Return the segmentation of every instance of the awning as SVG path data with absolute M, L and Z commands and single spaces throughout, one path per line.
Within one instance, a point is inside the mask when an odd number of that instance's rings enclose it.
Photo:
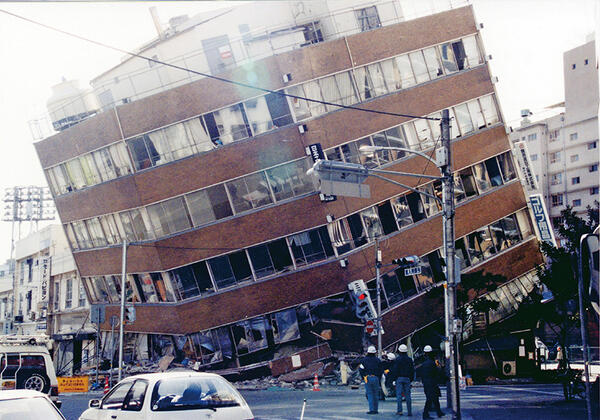
M 498 351 L 505 350 L 517 350 L 519 346 L 519 338 L 512 335 L 508 336 L 502 337 L 497 337 L 483 338 L 476 340 L 463 346 L 463 352 L 488 352 L 490 349 Z

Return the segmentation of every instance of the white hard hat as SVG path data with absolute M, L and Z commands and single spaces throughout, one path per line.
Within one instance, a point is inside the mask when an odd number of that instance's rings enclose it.
M 432 352 L 432 347 L 430 345 L 427 345 L 424 347 L 424 351 L 425 353 Z
M 367 353 L 371 354 L 375 354 L 377 351 L 375 347 L 375 346 L 370 345 L 372 346 L 368 346 Z
M 387 353 L 387 358 L 390 360 L 394 360 L 396 359 L 396 355 L 395 354 L 390 352 L 391 353 Z
M 408 348 L 405 344 L 401 344 L 399 347 L 399 352 L 405 353 L 408 352 Z

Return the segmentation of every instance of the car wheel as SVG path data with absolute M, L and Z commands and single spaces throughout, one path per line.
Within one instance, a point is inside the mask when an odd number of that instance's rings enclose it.
M 23 381 L 22 388 L 24 389 L 33 390 L 46 393 L 49 387 L 49 380 L 41 374 L 37 373 L 33 373 Z

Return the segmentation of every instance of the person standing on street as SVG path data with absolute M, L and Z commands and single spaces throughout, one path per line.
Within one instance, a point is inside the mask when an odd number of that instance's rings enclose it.
M 388 365 L 384 367 L 385 380 L 384 383 L 386 391 L 386 396 L 395 397 L 396 393 L 394 382 L 395 378 L 392 377 L 391 369 L 396 359 L 396 355 L 390 351 L 387 355 Z
M 367 355 L 360 360 L 359 371 L 365 382 L 366 391 L 369 407 L 367 414 L 378 414 L 378 402 L 379 404 L 378 396 L 380 385 L 380 379 L 383 372 L 382 364 L 380 360 L 376 355 L 377 349 L 373 346 L 369 346 L 367 350 Z
M 399 348 L 400 355 L 395 360 L 390 373 L 391 377 L 396 380 L 397 415 L 403 415 L 402 404 L 403 395 L 406 401 L 407 411 L 407 416 L 412 416 L 411 383 L 414 379 L 414 375 L 415 373 L 413 360 L 407 355 L 408 347 L 403 343 Z
M 422 381 L 426 400 L 423 412 L 423 419 L 431 419 L 428 412 L 435 408 L 438 417 L 442 417 L 444 414 L 440 408 L 439 399 L 440 393 L 439 384 L 445 376 L 440 367 L 438 367 L 435 361 L 431 346 L 426 345 L 424 349 L 427 360 L 420 366 L 419 375 Z

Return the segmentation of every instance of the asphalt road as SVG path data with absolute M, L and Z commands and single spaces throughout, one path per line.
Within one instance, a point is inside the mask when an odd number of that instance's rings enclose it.
M 557 420 L 561 419 L 576 420 L 586 420 L 585 402 L 580 400 L 569 402 L 564 401 L 561 385 L 556 384 L 529 384 L 525 385 L 490 385 L 472 386 L 461 393 L 461 410 L 464 420 Z M 402 418 L 395 415 L 396 401 L 389 398 L 380 404 L 379 415 L 366 415 L 367 405 L 364 389 L 354 390 L 344 387 L 325 387 L 321 392 L 289 390 L 242 391 L 257 420 L 277 420 L 300 419 L 304 399 L 306 399 L 304 420 L 342 419 L 346 420 L 365 419 L 395 419 Z M 85 394 L 61 394 L 63 405 L 62 412 L 68 420 L 77 420 L 80 413 L 84 411 L 90 398 L 99 398 L 102 394 L 97 392 Z M 413 418 L 420 419 L 425 400 L 422 388 L 413 388 Z M 441 405 L 445 412 L 445 393 L 442 389 Z M 451 419 L 450 414 L 442 418 Z

